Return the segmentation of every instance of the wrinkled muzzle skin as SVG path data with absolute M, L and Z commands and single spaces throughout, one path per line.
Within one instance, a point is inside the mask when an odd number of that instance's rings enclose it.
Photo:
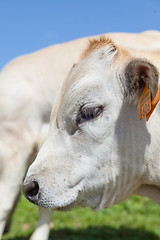
M 39 206 L 61 210 L 71 210 L 75 205 L 79 205 L 83 207 L 88 206 L 95 210 L 109 207 L 122 201 L 132 194 L 136 193 L 140 193 L 139 189 L 150 184 L 153 185 L 153 178 L 149 179 L 148 174 L 149 168 L 147 162 L 153 153 L 150 129 L 150 124 L 146 125 L 145 120 L 139 121 L 137 100 L 145 85 L 143 75 L 151 84 L 152 93 L 155 94 L 157 90 L 156 79 L 152 79 L 152 73 L 156 71 L 148 62 L 138 60 L 134 62 L 130 52 L 125 55 L 111 44 L 106 45 L 93 51 L 86 56 L 75 66 L 71 70 L 64 84 L 51 113 L 51 122 L 49 134 L 38 154 L 36 159 L 29 169 L 25 179 L 24 185 L 35 180 L 38 183 L 39 189 L 34 202 Z M 155 158 L 158 159 L 158 152 L 154 151 Z M 153 118 L 159 117 L 158 113 L 155 113 Z M 130 78 L 134 78 L 130 83 Z

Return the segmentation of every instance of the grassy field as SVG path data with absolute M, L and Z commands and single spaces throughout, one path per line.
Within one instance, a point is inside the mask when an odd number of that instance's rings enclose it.
M 156 204 L 147 199 L 134 196 L 124 202 L 109 209 L 104 210 L 97 212 L 93 212 L 90 208 L 83 209 L 78 207 L 70 212 L 53 212 L 53 225 L 51 230 L 50 239 L 59 240 L 121 240 L 160 240 L 160 207 Z M 13 221 L 10 233 L 6 235 L 1 239 L 5 240 L 28 240 L 30 235 L 34 229 L 36 225 L 38 215 L 36 207 L 28 202 L 24 197 L 21 197 L 21 200 L 15 214 L 14 213 Z

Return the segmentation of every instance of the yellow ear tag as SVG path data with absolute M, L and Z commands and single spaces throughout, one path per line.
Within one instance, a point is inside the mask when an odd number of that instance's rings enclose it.
M 146 85 L 139 100 L 139 117 L 141 121 L 151 110 L 151 92 L 149 88 L 149 84 L 146 84 Z
M 158 103 L 160 99 L 160 86 L 155 97 L 152 101 L 151 104 L 151 108 L 150 112 L 146 115 L 146 120 L 148 121 L 150 117 Z
M 139 101 L 139 117 L 141 121 L 146 115 L 146 120 L 148 121 L 155 108 L 158 103 L 160 99 L 160 86 L 157 93 L 154 99 L 151 102 L 151 92 L 149 88 L 149 84 L 146 84 L 146 85 L 143 91 Z

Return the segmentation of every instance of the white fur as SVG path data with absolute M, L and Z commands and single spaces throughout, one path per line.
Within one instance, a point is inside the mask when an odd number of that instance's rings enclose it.
M 126 67 L 133 59 L 142 58 L 142 63 L 146 58 L 152 63 L 153 60 L 158 68 L 157 52 L 136 52 L 126 48 L 125 50 L 118 47 L 117 50 L 110 52 L 110 45 L 106 45 L 94 51 L 81 61 L 71 70 L 59 96 L 59 108 L 52 109 L 51 120 L 51 125 L 49 134 L 36 159 L 29 169 L 25 180 L 25 184 L 33 180 L 38 182 L 39 186 L 39 197 L 36 205 L 49 208 L 64 210 L 73 208 L 75 205 L 88 206 L 96 210 L 109 207 L 122 201 L 132 194 L 137 194 L 149 197 L 159 203 L 160 162 L 159 143 L 160 128 L 159 126 L 160 118 L 158 106 L 148 122 L 139 120 L 138 107 L 134 98 L 128 101 L 123 90 L 127 90 L 127 85 L 122 88 L 126 83 L 125 74 Z M 99 106 L 103 106 L 105 111 L 96 119 L 86 121 L 77 127 L 76 118 L 80 109 L 84 105 L 90 107 Z
M 131 144 L 128 140 L 129 134 L 126 130 L 125 122 L 122 117 L 117 123 L 117 117 L 121 115 L 122 97 L 115 73 L 115 66 L 111 67 L 114 54 L 108 55 L 109 49 L 105 48 L 106 60 L 97 61 L 98 53 L 93 54 L 91 58 L 80 64 L 78 72 L 73 70 L 63 89 L 64 97 L 60 96 L 61 105 L 57 115 L 58 103 L 51 117 L 51 128 L 49 136 L 40 151 L 36 161 L 29 170 L 26 181 L 35 178 L 41 184 L 42 198 L 38 205 L 55 208 L 59 207 L 69 209 L 78 203 L 83 206 L 89 205 L 96 210 L 109 206 L 122 200 L 121 190 L 124 190 L 123 199 L 135 190 L 140 194 L 137 188 L 140 182 L 138 174 L 150 172 L 157 173 L 150 175 L 150 179 L 146 178 L 145 184 L 158 182 L 158 169 L 151 160 L 140 172 L 138 167 L 137 180 L 133 182 L 137 168 L 131 160 L 134 170 L 127 164 L 129 155 L 133 161 L 135 154 L 138 158 L 141 154 L 136 148 L 123 156 L 123 149 L 119 148 L 119 142 L 123 136 L 127 135 L 125 142 L 127 150 Z M 88 38 L 78 40 L 64 44 L 53 46 L 18 59 L 10 63 L 0 74 L 0 177 L 0 238 L 1 238 L 7 219 L 10 214 L 19 192 L 20 187 L 28 167 L 34 159 L 37 150 L 47 135 L 47 125 L 53 100 L 70 68 L 77 59 L 81 51 L 87 43 Z M 140 34 L 110 34 L 117 44 L 135 49 L 147 50 L 148 54 L 160 49 L 160 34 L 152 31 Z M 101 103 L 106 104 L 103 116 L 92 122 L 82 125 L 84 136 L 77 131 L 74 136 L 68 134 L 72 129 L 69 123 L 75 120 L 77 108 L 86 100 L 89 104 Z M 34 240 L 43 240 L 48 238 L 50 215 L 44 210 L 40 218 L 37 230 L 30 239 Z M 149 156 L 155 156 L 155 163 L 158 163 L 158 139 L 153 137 L 150 146 L 143 138 L 142 145 L 145 155 L 145 161 L 148 162 Z M 137 129 L 141 131 L 145 130 L 157 137 L 159 114 L 155 113 L 152 118 L 152 122 L 147 125 L 147 130 L 143 129 L 145 125 L 144 121 L 137 124 Z M 135 130 L 134 126 L 137 119 L 131 118 L 129 129 L 134 142 L 138 136 L 134 136 Z M 58 118 L 59 129 L 58 130 L 52 118 Z M 128 111 L 124 110 L 124 115 L 130 113 L 131 109 L 127 105 Z M 131 176 L 129 181 L 125 173 L 131 171 Z M 157 58 L 151 56 L 151 61 L 157 62 Z M 125 59 L 116 66 L 117 71 Z M 146 184 L 142 192 L 146 194 Z M 136 158 L 138 165 L 142 162 Z M 157 197 L 160 191 L 155 190 Z M 144 51 L 138 55 L 145 55 Z M 125 168 L 122 169 L 121 162 Z M 104 168 L 99 170 L 103 164 Z M 104 162 L 104 155 L 107 157 Z M 123 187 L 128 183 L 127 188 Z M 114 129 L 119 129 L 118 133 Z M 152 37 L 154 34 L 154 42 Z M 72 84 L 68 84 L 71 80 Z

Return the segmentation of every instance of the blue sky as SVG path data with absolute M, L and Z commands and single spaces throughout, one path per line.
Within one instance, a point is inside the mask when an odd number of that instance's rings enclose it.
M 81 0 L 0 0 L 0 70 L 9 61 L 17 56 L 35 51 L 46 46 L 67 41 L 78 38 L 108 32 L 139 32 L 150 29 L 160 30 L 160 0 Z

